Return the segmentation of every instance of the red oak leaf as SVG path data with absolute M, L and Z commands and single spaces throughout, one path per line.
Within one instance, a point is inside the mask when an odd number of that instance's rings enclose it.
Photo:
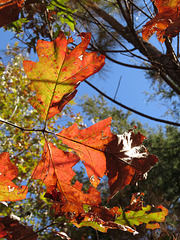
M 130 185 L 128 184 L 134 183 L 143 178 L 143 175 L 149 171 L 155 164 L 158 160 L 155 155 L 150 155 L 147 151 L 145 147 L 141 144 L 145 138 L 141 133 L 134 134 L 132 129 L 130 131 L 116 137 L 116 139 L 109 144 L 106 149 L 107 165 L 107 175 L 109 179 L 109 183 L 111 198 L 119 191 L 123 189 L 125 185 Z
M 0 3 L 0 27 L 10 24 L 10 23 L 15 21 L 18 20 L 19 13 L 22 7 L 22 5 L 24 2 L 24 0 L 1 0 Z
M 94 187 L 98 186 L 101 178 L 105 175 L 106 171 L 106 161 L 105 150 L 107 146 L 111 141 L 115 139 L 115 135 L 111 133 L 110 126 L 111 122 L 111 118 L 108 118 L 102 121 L 101 121 L 86 129 L 79 130 L 77 124 L 74 124 L 68 128 L 61 131 L 57 136 L 63 143 L 67 145 L 74 150 L 83 162 L 86 168 L 87 173 L 91 183 Z
M 53 208 L 55 215 L 59 215 L 64 214 L 70 219 L 76 217 L 80 214 L 84 212 L 83 208 L 83 204 L 95 205 L 95 206 L 101 203 L 100 193 L 96 189 L 92 187 L 89 188 L 88 193 L 84 193 L 82 190 L 82 185 L 80 182 L 76 181 L 74 185 L 70 184 L 75 174 L 72 168 L 79 160 L 78 156 L 71 152 L 64 152 L 56 147 L 51 143 L 46 142 L 43 153 L 42 158 L 38 165 L 35 169 L 32 175 L 33 179 L 41 179 L 45 184 L 47 188 L 46 192 L 45 197 L 51 198 L 55 202 L 52 208 Z
M 125 185 L 128 185 L 137 181 L 143 178 L 144 174 L 147 173 L 158 160 L 156 156 L 148 154 L 146 148 L 141 144 L 145 138 L 141 133 L 134 134 L 132 130 L 127 133 L 120 135 L 116 136 L 111 133 L 110 128 L 111 118 L 108 118 L 102 121 L 101 121 L 86 129 L 79 130 L 76 124 L 61 131 L 57 136 L 65 144 L 76 152 L 81 159 L 84 164 L 86 168 L 87 173 L 92 185 L 95 187 L 97 187 L 101 178 L 106 174 L 109 179 L 109 183 L 111 198 L 119 191 L 123 189 Z
M 164 42 L 165 40 L 164 36 L 169 37 L 174 37 L 179 33 L 180 29 L 180 14 L 179 10 L 180 4 L 180 0 L 171 1 L 169 0 L 155 0 L 154 3 L 156 6 L 158 10 L 158 14 L 151 20 L 147 22 L 145 26 L 143 27 L 142 34 L 144 40 L 146 41 L 156 32 L 158 39 L 160 42 Z
M 81 33 L 82 42 L 78 45 L 71 51 L 67 48 L 68 43 L 72 41 L 71 37 L 68 41 L 63 32 L 61 32 L 58 37 L 53 41 L 49 42 L 41 40 L 38 40 L 36 49 L 39 57 L 39 62 L 25 61 L 23 62 L 24 68 L 28 77 L 33 85 L 36 91 L 36 96 L 30 99 L 30 102 L 33 107 L 38 110 L 41 115 L 45 120 L 50 118 L 61 111 L 66 104 L 74 97 L 77 91 L 76 89 L 80 82 L 97 72 L 104 66 L 105 62 L 104 63 L 105 57 L 102 55 L 98 56 L 96 52 L 86 52 L 86 49 L 90 41 L 91 37 L 91 33 Z
M 12 216 L 8 216 L 4 217 L 0 217 L 0 236 L 1 238 L 5 238 L 8 240 L 18 240 L 24 238 L 22 239 L 29 240 L 36 240 L 38 237 L 38 235 L 34 233 L 32 227 L 22 225 L 17 219 L 17 217 L 15 218 Z
M 0 201 L 18 201 L 26 198 L 28 187 L 24 186 L 21 187 L 21 188 L 14 184 L 11 180 L 12 180 L 18 176 L 18 171 L 17 167 L 13 164 L 12 164 L 10 160 L 9 153 L 5 152 L 0 154 L 0 193 L 1 191 L 0 197 Z

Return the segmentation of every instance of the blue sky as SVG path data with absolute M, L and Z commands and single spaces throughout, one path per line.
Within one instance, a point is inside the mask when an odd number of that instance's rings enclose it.
M 152 93 L 152 91 L 150 88 L 150 83 L 145 77 L 145 71 L 142 70 L 129 68 L 117 65 L 118 64 L 112 63 L 106 59 L 106 64 L 104 68 L 101 72 L 96 74 L 88 79 L 90 82 L 106 94 L 112 97 L 114 97 L 116 90 L 120 78 L 121 76 L 121 81 L 120 86 L 118 92 L 116 96 L 116 100 L 127 106 L 149 115 L 158 118 L 163 118 L 173 121 L 172 117 L 161 117 L 167 111 L 166 107 L 161 104 L 163 103 L 159 101 L 151 102 L 147 103 L 147 98 L 143 92 L 145 91 Z M 13 39 L 13 33 L 7 31 L 5 32 L 3 28 L 0 28 L 0 50 L 5 49 L 8 43 L 11 44 L 18 40 Z M 81 83 L 78 89 L 78 93 L 76 96 L 77 99 L 87 93 L 90 96 L 99 94 L 85 83 Z M 149 126 L 154 127 L 158 124 L 158 125 L 165 126 L 165 124 L 160 123 L 144 118 L 133 113 L 131 118 L 139 120 L 143 124 L 148 123 Z M 38 61 L 38 57 L 34 55 L 29 57 L 34 61 Z M 109 102 L 110 105 L 114 105 L 110 101 Z M 132 58 L 132 64 L 134 64 L 133 60 Z M 118 105 L 117 108 L 121 109 Z

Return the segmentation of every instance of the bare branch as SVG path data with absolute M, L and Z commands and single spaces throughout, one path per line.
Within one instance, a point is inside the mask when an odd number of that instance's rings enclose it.
M 152 19 L 152 17 L 151 17 L 145 12 L 140 8 L 131 0 L 129 0 L 134 7 L 135 7 L 147 17 L 147 18 Z M 148 9 L 149 9 L 149 8 L 148 7 Z
M 34 132 L 32 131 L 36 132 L 49 133 L 54 134 L 54 133 L 45 129 L 46 128 L 40 129 L 30 128 L 26 128 L 22 127 L 10 122 L 5 120 L 0 117 L 0 122 L 4 123 L 13 127 L 20 129 L 22 131 Z
M 134 57 L 136 57 L 144 61 L 145 61 L 149 62 L 149 61 L 149 60 L 142 57 L 133 53 L 120 41 L 106 28 L 105 28 L 103 24 L 98 21 L 91 13 L 79 0 L 77 0 L 78 2 L 88 13 L 98 24 L 99 25 L 111 36 L 114 40 L 120 44 L 120 46 L 121 46 Z M 122 30 L 125 31 L 124 33 L 126 32 L 127 35 L 128 29 L 126 28 Z M 105 13 L 107 14 L 105 15 L 111 16 L 105 12 L 106 11 L 101 10 Z M 89 7 L 89 3 L 91 6 L 91 2 L 86 3 L 88 4 Z M 95 6 L 97 5 L 92 5 Z M 114 18 L 113 19 L 116 21 Z M 116 30 L 115 27 L 114 29 Z M 98 10 L 100 10 L 99 8 Z M 151 60 L 150 63 L 151 62 L 152 62 Z
M 136 114 L 151 120 L 167 124 L 176 126 L 180 126 L 180 123 L 178 123 L 162 119 L 156 118 L 151 116 L 138 111 L 131 108 L 117 101 L 110 97 L 100 90 L 86 80 L 83 81 L 85 82 L 94 89 L 98 92 L 103 96 L 114 103 Z
M 92 10 L 101 18 L 107 22 L 112 28 L 137 49 L 138 49 L 140 53 L 147 57 L 151 63 L 153 68 L 158 69 L 163 79 L 176 93 L 180 95 L 180 66 L 178 62 L 174 60 L 172 60 L 172 57 L 168 55 L 162 53 L 156 48 L 151 44 L 148 42 L 144 41 L 142 37 L 138 35 L 135 31 L 129 31 L 129 28 L 125 27 L 114 18 L 94 3 L 90 1 L 89 1 L 85 3 L 87 4 L 87 6 Z M 166 75 L 168 75 L 171 80 L 167 81 L 165 80 L 167 79 Z M 134 56 L 137 57 L 137 55 L 130 53 Z M 143 58 L 139 57 L 140 58 L 144 60 Z M 77 1 L 80 2 L 79 0 Z

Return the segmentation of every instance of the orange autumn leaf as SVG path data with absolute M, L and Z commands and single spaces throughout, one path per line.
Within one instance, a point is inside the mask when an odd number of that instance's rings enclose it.
M 63 32 L 61 32 L 57 38 L 53 41 L 49 42 L 48 41 L 38 40 L 36 48 L 39 58 L 39 62 L 25 61 L 23 63 L 24 68 L 27 75 L 34 87 L 36 91 L 36 96 L 30 99 L 30 102 L 33 107 L 38 110 L 42 117 L 45 120 L 50 118 L 61 111 L 66 104 L 74 97 L 77 91 L 76 89 L 80 82 L 97 72 L 104 66 L 105 62 L 104 63 L 105 57 L 102 55 L 98 56 L 96 52 L 86 52 L 86 49 L 90 41 L 91 37 L 91 33 L 82 33 L 80 34 L 82 42 L 78 45 L 72 50 L 68 49 L 67 44 L 72 41 L 72 38 L 68 39 L 67 40 Z
M 0 3 L 0 27 L 10 24 L 10 23 L 15 21 L 18 20 L 19 13 L 21 9 L 24 2 L 24 0 L 1 0 Z
M 91 184 L 95 187 L 97 187 L 99 183 L 101 178 L 105 175 L 107 175 L 109 180 L 110 194 L 111 192 L 110 198 L 112 198 L 118 191 L 122 190 L 125 186 L 136 182 L 144 176 L 155 164 L 158 160 L 156 156 L 149 154 L 146 149 L 142 144 L 142 143 L 145 138 L 141 133 L 134 134 L 132 129 L 126 133 L 117 136 L 111 133 L 110 129 L 111 117 L 101 121 L 88 128 L 81 130 L 79 130 L 76 124 L 62 130 L 57 136 L 66 145 L 74 150 L 84 164 L 86 168 L 87 174 L 90 180 Z
M 83 204 L 88 204 L 92 206 L 95 205 L 95 206 L 101 203 L 100 193 L 94 188 L 90 186 L 88 192 L 84 193 L 82 190 L 82 185 L 80 182 L 76 181 L 74 185 L 71 184 L 72 179 L 76 173 L 71 168 L 79 161 L 79 157 L 73 153 L 69 152 L 65 152 L 55 146 L 51 143 L 46 142 L 43 153 L 42 158 L 38 165 L 32 174 L 33 179 L 41 179 L 45 184 L 47 188 L 46 192 L 45 197 L 50 198 L 54 201 L 53 209 L 55 215 L 59 215 L 63 214 L 70 218 L 76 217 L 80 214 L 84 212 L 83 208 Z M 73 213 L 72 216 L 67 214 Z
M 13 164 L 12 164 L 10 160 L 9 153 L 5 152 L 4 152 L 0 154 L 0 201 L 18 201 L 26 198 L 27 193 L 28 189 L 26 186 L 19 187 L 12 182 L 11 180 L 12 180 L 18 176 L 18 171 L 17 167 Z
M 180 13 L 179 9 L 180 5 L 180 0 L 155 0 L 154 3 L 158 9 L 158 13 L 154 18 L 147 22 L 145 26 L 143 27 L 142 34 L 143 39 L 146 41 L 155 33 L 156 33 L 157 37 L 160 42 L 164 42 L 165 40 L 164 36 L 169 37 L 174 37 L 179 33 L 180 29 Z
M 77 124 L 73 124 L 73 125 L 67 128 L 62 130 L 57 136 L 64 144 L 73 149 L 83 162 L 86 168 L 87 173 L 91 183 L 94 187 L 98 186 L 101 178 L 105 175 L 106 171 L 106 161 L 105 150 L 107 146 L 111 141 L 115 139 L 115 135 L 111 133 L 110 127 L 111 123 L 111 119 L 110 117 L 97 123 L 86 129 L 79 130 Z

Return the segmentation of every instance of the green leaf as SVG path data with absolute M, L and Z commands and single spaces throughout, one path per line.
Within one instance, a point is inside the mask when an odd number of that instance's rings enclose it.
M 88 221 L 82 221 L 81 223 L 77 225 L 75 222 L 75 224 L 78 228 L 86 226 L 87 227 L 91 227 L 101 232 L 105 232 L 103 233 L 107 232 L 107 227 L 106 227 L 102 225 L 97 223 L 98 222 Z
M 119 210 L 121 214 L 120 215 L 116 220 L 115 222 L 124 225 L 130 225 L 131 227 L 138 226 L 143 223 L 147 224 L 146 227 L 147 228 L 156 229 L 154 228 L 159 228 L 159 224 L 157 222 L 162 222 L 165 220 L 165 216 L 167 216 L 168 212 L 168 210 L 162 206 L 158 206 L 157 209 L 161 209 L 161 211 L 155 212 L 148 212 L 151 210 L 151 206 L 149 205 L 145 206 L 147 207 L 142 207 L 142 210 L 136 211 L 132 211 L 132 210 L 125 212 L 120 208 Z M 156 222 L 157 223 L 150 223 L 152 222 Z

